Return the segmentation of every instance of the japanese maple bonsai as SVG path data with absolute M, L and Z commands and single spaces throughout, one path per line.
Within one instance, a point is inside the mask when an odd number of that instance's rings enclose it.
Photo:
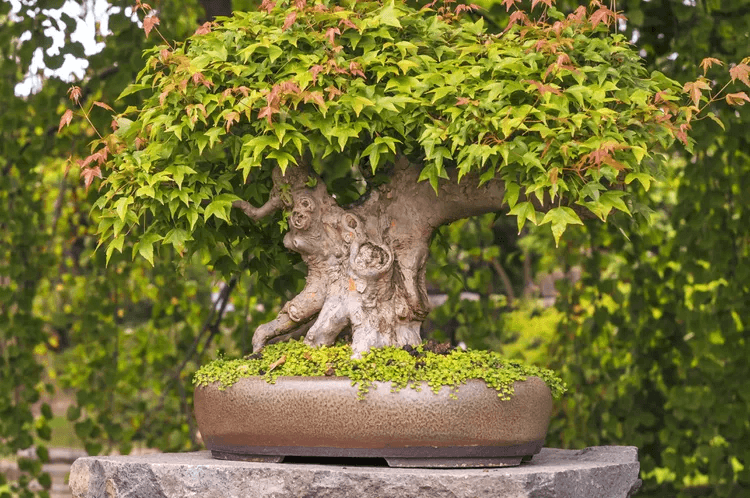
M 396 2 L 264 2 L 260 11 L 205 24 L 185 43 L 153 49 L 137 81 L 124 92 L 149 91 L 143 106 L 127 110 L 116 119 L 117 131 L 101 140 L 89 163 L 106 164 L 104 191 L 99 203 L 99 229 L 108 257 L 133 237 L 133 252 L 151 260 L 156 246 L 169 244 L 219 269 L 236 270 L 279 232 L 277 222 L 288 228 L 282 244 L 301 256 L 308 269 L 306 288 L 282 308 L 275 319 L 256 328 L 252 343 L 256 353 L 277 337 L 295 333 L 311 346 L 331 346 L 343 330 L 351 329 L 351 352 L 356 359 L 374 348 L 419 346 L 421 324 L 430 310 L 424 276 L 430 241 L 437 227 L 458 219 L 505 209 L 517 217 L 519 231 L 526 221 L 550 225 L 555 239 L 585 211 L 604 220 L 613 208 L 628 212 L 623 186 L 636 179 L 647 186 L 661 157 L 653 151 L 677 138 L 688 144 L 686 109 L 675 104 L 682 89 L 659 73 L 648 74 L 624 37 L 607 32 L 618 16 L 597 0 L 565 17 L 547 0 L 535 1 L 532 13 L 514 10 L 503 33 L 489 33 L 473 6 L 434 3 L 419 11 Z M 353 177 L 361 195 L 353 205 L 339 205 L 336 179 L 343 171 Z

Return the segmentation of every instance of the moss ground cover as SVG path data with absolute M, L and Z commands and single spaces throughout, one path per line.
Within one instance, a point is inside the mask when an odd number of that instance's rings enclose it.
M 297 340 L 284 343 L 272 344 L 261 351 L 240 359 L 219 358 L 205 365 L 196 372 L 193 383 L 201 387 L 217 382 L 222 390 L 236 383 L 242 377 L 261 376 L 271 384 L 280 376 L 337 376 L 350 378 L 353 385 L 359 386 L 359 395 L 364 397 L 373 381 L 390 382 L 394 391 L 408 386 L 418 390 L 425 381 L 435 393 L 444 385 L 456 390 L 469 379 L 481 379 L 490 387 L 498 391 L 498 396 L 508 400 L 513 394 L 513 384 L 530 376 L 538 376 L 550 387 L 553 397 L 558 398 L 565 392 L 566 387 L 558 376 L 550 370 L 505 359 L 498 353 L 487 351 L 452 349 L 446 345 L 429 342 L 413 347 L 388 347 L 371 350 L 358 359 L 351 358 L 352 350 L 349 344 L 339 344 L 329 347 L 312 348 Z

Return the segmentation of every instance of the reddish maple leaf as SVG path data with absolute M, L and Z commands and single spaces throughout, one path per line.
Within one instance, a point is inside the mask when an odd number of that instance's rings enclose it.
M 77 86 L 74 86 L 70 87 L 67 93 L 68 93 L 69 97 L 74 103 L 78 104 L 81 94 L 81 88 Z
M 280 84 L 279 86 L 281 93 L 297 95 L 301 93 L 299 86 L 294 82 L 289 80 Z
M 263 0 L 260 6 L 259 5 L 259 10 L 266 10 L 266 11 L 269 15 L 275 7 L 276 6 L 276 2 L 271 0 Z
M 309 69 L 312 75 L 312 78 L 313 84 L 317 84 L 317 80 L 318 76 L 319 73 L 325 70 L 325 67 L 322 65 L 315 65 Z
M 166 62 L 169 58 L 170 54 L 170 51 L 166 48 L 160 50 L 160 55 L 162 60 Z
M 101 170 L 99 166 L 96 166 L 92 168 L 86 168 L 82 169 L 80 176 L 84 178 L 84 182 L 86 190 L 87 191 L 93 181 L 94 178 L 102 178 Z
M 195 31 L 194 36 L 198 36 L 207 34 L 211 32 L 211 28 L 212 22 L 208 21 L 204 23 Z
M 295 23 L 297 16 L 297 11 L 293 11 L 287 15 L 285 19 L 284 23 L 282 27 L 282 31 L 286 31 L 288 29 Z
M 272 117 L 275 112 L 278 112 L 278 109 L 271 106 L 272 105 L 267 105 L 266 107 L 262 108 L 258 115 L 258 119 L 266 118 L 268 124 L 271 125 L 272 123 Z
M 239 113 L 235 112 L 237 111 L 233 111 L 228 113 L 225 117 L 226 121 L 225 126 L 225 128 L 228 134 L 230 128 L 234 122 L 238 122 L 240 117 Z
M 65 126 L 69 125 L 72 119 L 73 115 L 73 111 L 69 109 L 65 111 L 65 112 L 61 118 L 59 125 L 58 132 L 59 133 Z
M 169 94 L 169 90 L 165 90 L 159 94 L 159 100 L 160 106 L 163 106 L 165 101 Z
M 694 82 L 689 82 L 684 85 L 683 91 L 690 94 L 691 99 L 696 107 L 698 106 L 702 94 L 701 90 L 710 90 L 710 86 L 704 80 L 700 79 Z
M 243 85 L 234 89 L 235 94 L 236 93 L 240 93 L 245 97 L 247 97 L 249 93 L 249 88 Z
M 590 22 L 592 23 L 592 27 L 596 28 L 598 24 L 603 22 L 605 25 L 609 26 L 610 22 L 611 22 L 610 17 L 614 17 L 614 13 L 606 7 L 602 7 L 599 9 L 590 16 Z
M 553 87 L 549 85 L 545 85 L 540 82 L 533 80 L 526 80 L 526 82 L 531 84 L 535 86 L 542 96 L 546 93 L 552 93 L 556 95 L 562 95 L 559 89 Z
M 143 25 L 145 33 L 147 38 L 154 27 L 160 24 L 159 18 L 155 15 L 147 16 L 143 21 Z
M 321 92 L 317 91 L 312 92 L 306 92 L 304 96 L 304 102 L 307 103 L 312 101 L 322 106 L 325 106 L 325 101 Z
M 584 6 L 579 6 L 573 13 L 569 14 L 567 19 L 573 21 L 575 21 L 579 23 L 583 21 L 586 17 L 586 7 Z
M 114 112 L 113 108 L 112 108 L 108 105 L 105 103 L 97 101 L 94 101 L 93 104 L 94 105 L 110 111 L 113 112 Z
M 331 100 L 337 96 L 343 95 L 342 91 L 335 87 L 331 86 L 330 86 L 325 89 L 325 90 L 328 94 L 328 100 Z
M 506 32 L 514 25 L 521 22 L 525 25 L 529 25 L 529 20 L 527 16 L 523 11 L 518 10 L 510 15 L 509 19 L 508 24 L 503 32 Z
M 341 34 L 340 30 L 336 27 L 337 28 L 330 28 L 326 31 L 325 36 L 325 38 L 329 41 L 331 45 L 335 45 L 335 35 L 339 35 Z
M 705 58 L 701 61 L 700 66 L 703 70 L 704 74 L 704 76 L 706 75 L 707 71 L 713 64 L 717 64 L 721 66 L 723 66 L 723 62 L 720 60 L 715 58 L 709 57 Z
M 321 12 L 326 12 L 329 10 L 327 6 L 321 3 L 317 3 L 313 8 L 313 11 L 316 12 L 323 13 Z
M 541 3 L 545 4 L 548 7 L 552 7 L 552 0 L 532 0 L 531 5 L 531 9 L 533 10 L 536 6 L 537 4 Z
M 750 67 L 746 64 L 741 63 L 730 69 L 729 72 L 733 82 L 737 79 L 740 79 L 745 85 L 750 86 Z
M 295 0 L 294 5 L 297 10 L 301 11 L 306 7 L 307 1 L 308 0 Z
M 685 145 L 687 146 L 688 145 L 688 141 L 687 130 L 691 129 L 691 125 L 684 123 L 680 125 L 679 130 L 675 131 L 674 133 L 677 138 Z
M 349 71 L 352 76 L 359 76 L 363 78 L 363 79 L 367 79 L 359 63 L 352 61 L 349 65 Z
M 136 137 L 135 142 L 135 146 L 137 150 L 141 150 L 144 144 L 145 145 L 147 143 L 146 139 L 144 139 L 140 137 Z
M 339 22 L 339 26 L 344 26 L 351 29 L 358 30 L 358 28 L 351 20 L 347 19 L 341 19 Z
M 511 6 L 514 6 L 515 4 L 518 0 L 504 0 L 500 3 L 506 7 L 506 12 L 510 10 Z
M 745 101 L 750 102 L 750 97 L 744 92 L 737 93 L 733 93 L 726 96 L 726 100 L 729 105 L 733 105 L 742 106 L 745 104 Z
M 192 74 L 192 79 L 194 83 L 194 84 L 199 85 L 197 84 L 202 84 L 208 88 L 210 89 L 214 86 L 212 82 L 209 81 L 199 72 Z

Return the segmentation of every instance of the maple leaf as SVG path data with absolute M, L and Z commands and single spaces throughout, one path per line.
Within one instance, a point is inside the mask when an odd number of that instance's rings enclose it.
M 691 99 L 696 107 L 698 106 L 702 94 L 701 90 L 710 90 L 710 87 L 704 80 L 700 79 L 694 82 L 689 82 L 684 85 L 683 91 L 690 94 Z
M 266 107 L 262 108 L 258 115 L 258 119 L 266 118 L 268 124 L 271 125 L 272 123 L 272 117 L 275 112 L 278 112 L 278 108 L 276 108 L 269 104 Z
M 297 11 L 292 11 L 291 13 L 286 16 L 284 23 L 282 27 L 282 31 L 286 31 L 288 29 L 295 23 L 297 15 Z
M 113 108 L 112 108 L 108 105 L 105 103 L 97 101 L 94 101 L 93 103 L 94 105 L 110 111 L 113 112 L 114 112 Z
M 525 26 L 529 24 L 529 20 L 526 14 L 522 10 L 518 10 L 514 12 L 514 13 L 510 15 L 507 27 L 505 28 L 504 32 L 507 32 L 512 26 L 516 24 L 521 20 Z
M 352 76 L 360 76 L 364 79 L 366 79 L 366 77 L 359 63 L 352 61 L 349 66 L 349 71 Z
M 575 21 L 579 23 L 583 22 L 586 17 L 586 6 L 579 6 L 574 12 L 568 15 L 568 20 Z
M 679 130 L 675 131 L 674 133 L 677 139 L 678 138 L 684 145 L 688 146 L 688 140 L 687 131 L 692 127 L 688 124 L 684 123 L 680 125 Z
M 240 117 L 238 113 L 236 111 L 232 111 L 227 114 L 225 118 L 226 119 L 225 128 L 227 133 L 228 133 L 230 128 L 234 122 L 238 122 Z
M 311 71 L 313 84 L 317 84 L 317 80 L 318 76 L 319 73 L 325 70 L 325 67 L 322 65 L 314 65 L 314 66 L 309 69 L 310 73 Z
M 304 9 L 307 3 L 307 0 L 295 0 L 294 4 L 295 8 L 301 11 Z
M 535 86 L 542 96 L 546 93 L 552 93 L 556 95 L 562 95 L 562 93 L 557 89 L 551 86 L 542 84 L 543 83 L 533 80 L 526 80 L 526 82 L 531 84 Z
M 192 79 L 195 85 L 196 84 L 202 84 L 208 88 L 211 89 L 214 85 L 203 76 L 202 73 L 198 72 L 192 75 Z
M 81 88 L 77 86 L 71 86 L 68 91 L 69 98 L 75 103 L 78 105 L 81 94 Z
M 59 133 L 65 126 L 69 125 L 72 119 L 73 115 L 73 111 L 69 109 L 65 111 L 65 112 L 61 118 L 59 125 L 58 132 Z
M 99 166 L 96 166 L 92 168 L 86 168 L 82 169 L 80 176 L 84 178 L 84 184 L 87 192 L 94 178 L 102 178 L 101 170 Z
M 160 106 L 163 106 L 165 101 L 169 94 L 169 90 L 165 90 L 159 94 L 159 100 Z
M 515 4 L 518 0 L 504 0 L 500 3 L 506 7 L 506 12 L 510 10 L 511 6 L 514 6 Z
M 304 96 L 304 102 L 307 103 L 310 101 L 312 101 L 322 106 L 325 106 L 325 101 L 321 92 L 317 91 L 312 92 L 306 92 Z
M 740 79 L 745 85 L 750 86 L 750 68 L 747 64 L 741 63 L 730 69 L 729 72 L 733 82 L 737 79 Z
M 339 29 L 337 28 L 329 28 L 326 32 L 325 34 L 325 38 L 328 39 L 332 46 L 333 44 L 334 46 L 335 35 L 340 35 L 341 33 Z
M 733 93 L 726 96 L 726 100 L 729 105 L 733 105 L 742 106 L 745 104 L 745 101 L 750 102 L 750 97 L 744 92 L 737 93 Z
M 541 3 L 545 4 L 548 7 L 552 7 L 552 0 L 532 0 L 531 5 L 531 9 L 533 10 L 536 6 L 537 4 Z
M 339 26 L 344 26 L 358 31 L 358 28 L 351 20 L 347 19 L 341 19 L 339 22 Z
M 614 15 L 612 11 L 605 7 L 602 7 L 599 9 L 590 16 L 590 22 L 592 23 L 592 27 L 595 28 L 598 24 L 603 22 L 605 25 L 609 26 L 610 22 L 610 17 Z
M 334 97 L 339 96 L 343 94 L 342 91 L 335 87 L 331 86 L 330 86 L 325 89 L 325 91 L 328 92 L 328 100 L 332 100 Z
M 287 94 L 300 95 L 301 91 L 298 85 L 294 81 L 289 80 L 282 83 L 279 86 L 281 93 Z
M 249 87 L 248 89 L 245 85 L 241 86 L 233 89 L 235 93 L 240 93 L 245 97 L 247 97 L 249 93 Z
M 194 36 L 198 36 L 207 34 L 211 32 L 211 23 L 212 22 L 208 21 L 204 23 L 194 32 Z
M 259 8 L 259 10 L 266 10 L 266 11 L 269 15 L 275 7 L 276 6 L 276 2 L 275 1 L 267 0 L 263 0 Z
M 140 137 L 136 137 L 135 142 L 135 146 L 137 150 L 141 150 L 144 144 L 148 143 L 147 142 L 146 140 Z
M 160 50 L 160 55 L 163 61 L 167 61 L 170 55 L 170 51 L 166 48 Z
M 143 21 L 143 25 L 145 33 L 147 38 L 154 27 L 160 24 L 159 18 L 155 15 L 147 16 Z
M 703 68 L 704 76 L 706 75 L 707 71 L 713 64 L 717 64 L 721 66 L 725 65 L 724 64 L 721 60 L 715 59 L 717 58 L 707 57 L 709 58 L 704 58 L 701 62 L 699 66 Z

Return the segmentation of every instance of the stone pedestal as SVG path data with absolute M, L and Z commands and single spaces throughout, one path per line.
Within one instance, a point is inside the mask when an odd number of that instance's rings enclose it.
M 240 498 L 323 497 L 328 498 L 433 497 L 480 498 L 625 498 L 633 495 L 640 486 L 637 447 L 609 446 L 576 450 L 544 449 L 529 462 L 513 468 L 481 469 L 407 469 L 360 465 L 355 459 L 334 464 L 316 463 L 262 463 L 214 460 L 208 451 L 176 454 L 157 454 L 141 456 L 85 457 L 77 460 L 71 469 L 70 484 L 74 498 Z

